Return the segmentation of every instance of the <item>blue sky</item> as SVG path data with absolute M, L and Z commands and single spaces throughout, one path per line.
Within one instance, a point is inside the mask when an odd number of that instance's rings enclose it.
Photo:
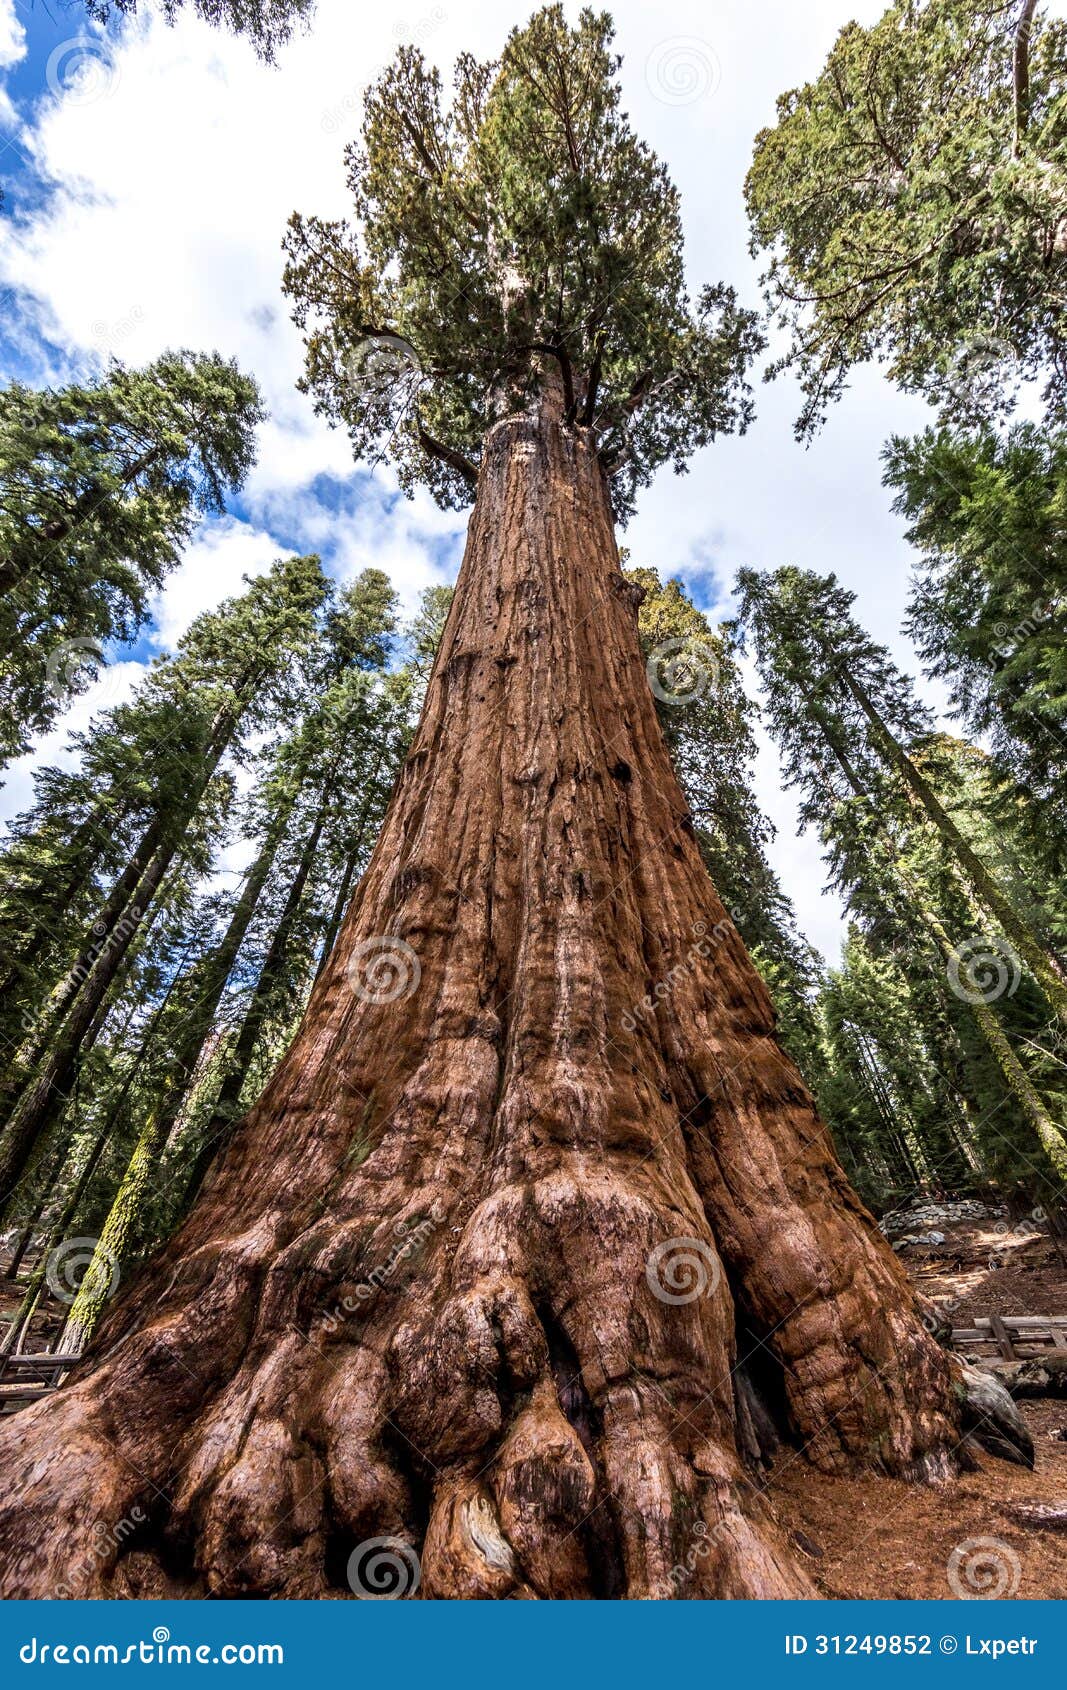
M 0 361 L 4 373 L 43 383 L 102 368 L 112 356 L 134 365 L 178 345 L 233 355 L 260 380 L 272 417 L 262 430 L 257 468 L 225 517 L 204 525 L 156 603 L 151 628 L 71 710 L 69 720 L 14 770 L 0 798 L 0 815 L 11 815 L 29 801 L 33 763 L 59 757 L 67 729 L 128 692 L 152 654 L 171 645 L 191 619 L 285 550 L 317 551 L 340 580 L 371 563 L 388 570 L 408 607 L 424 586 L 455 576 L 467 517 L 438 511 L 426 496 L 403 499 L 387 466 L 356 469 L 343 436 L 327 428 L 295 390 L 302 350 L 280 290 L 282 232 L 291 210 L 344 216 L 343 144 L 358 131 L 362 91 L 402 41 L 414 40 L 447 72 L 460 49 L 489 57 L 531 7 L 486 0 L 383 0 L 374 7 L 320 0 L 310 32 L 283 48 L 277 68 L 261 65 L 247 45 L 184 15 L 170 28 L 148 9 L 132 24 L 104 32 L 86 24 L 78 0 L 0 0 L 0 172 L 6 200 L 0 219 Z M 922 403 L 896 393 L 876 370 L 861 370 L 810 450 L 792 438 L 798 395 L 790 379 L 758 386 L 756 426 L 697 455 L 684 479 L 661 473 L 624 536 L 633 560 L 682 577 L 704 609 L 724 613 L 739 565 L 832 568 L 857 595 L 859 615 L 913 672 L 915 657 L 900 635 L 912 559 L 880 482 L 879 451 L 890 433 L 912 431 L 929 419 Z M 882 12 L 882 0 L 767 0 L 758 10 L 747 0 L 624 0 L 614 7 L 625 105 L 636 128 L 668 163 L 682 196 L 692 281 L 730 280 L 748 303 L 758 304 L 757 266 L 748 254 L 741 189 L 755 131 L 773 120 L 775 95 L 816 73 L 839 28 L 853 16 L 867 23 Z M 808 938 L 835 959 L 843 927 L 813 838 L 796 838 L 795 803 L 783 790 L 775 751 L 763 742 L 757 772 L 759 797 L 780 831 L 772 854 Z

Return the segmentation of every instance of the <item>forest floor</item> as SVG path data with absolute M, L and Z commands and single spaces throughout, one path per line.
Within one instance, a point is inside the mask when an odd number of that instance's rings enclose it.
M 921 1487 L 890 1479 L 821 1476 L 794 1451 L 782 1451 L 766 1479 L 766 1493 L 821 1593 L 834 1598 L 951 1598 L 960 1594 L 1067 1599 L 1067 1541 L 1063 1530 L 1037 1529 L 1012 1519 L 1012 1505 L 1035 1502 L 1067 1507 L 1067 1399 L 1029 1399 L 1017 1403 L 1035 1440 L 1036 1464 L 1033 1472 L 979 1452 L 979 1469 L 943 1486 Z M 989 1216 L 923 1221 L 907 1229 L 904 1236 L 943 1234 L 943 1242 L 897 1244 L 898 1253 L 918 1289 L 948 1313 L 954 1326 L 969 1326 L 980 1315 L 1067 1315 L 1067 1270 L 1044 1232 L 1025 1222 L 1016 1230 L 1003 1217 Z

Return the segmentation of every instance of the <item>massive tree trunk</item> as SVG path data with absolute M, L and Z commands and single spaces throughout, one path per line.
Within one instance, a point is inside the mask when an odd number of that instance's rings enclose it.
M 416 737 L 376 849 L 289 1055 L 236 1134 L 184 1227 L 110 1313 L 71 1385 L 2 1426 L 0 1540 L 6 1595 L 44 1595 L 64 1583 L 97 1522 L 146 1517 L 138 1531 L 86 1557 L 76 1594 L 329 1596 L 374 1575 L 352 1552 L 374 1538 L 402 1539 L 421 1558 L 421 1597 L 777 1597 L 811 1594 L 738 1452 L 754 1445 L 751 1389 L 737 1385 L 739 1327 L 798 1446 L 824 1471 L 864 1464 L 913 1477 L 947 1474 L 960 1435 L 948 1359 L 923 1328 L 901 1270 L 848 1185 L 797 1072 L 775 1042 L 769 998 L 705 873 L 654 712 L 600 468 L 588 436 L 546 416 L 503 419 L 489 433 L 462 572 Z

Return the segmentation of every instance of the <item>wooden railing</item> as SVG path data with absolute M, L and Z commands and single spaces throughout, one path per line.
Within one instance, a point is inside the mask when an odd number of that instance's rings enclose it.
M 972 1326 L 952 1329 L 952 1347 L 972 1359 L 997 1356 L 1008 1361 L 1029 1359 L 1053 1352 L 1067 1352 L 1067 1316 L 1013 1316 L 993 1314 L 988 1317 L 977 1317 Z
M 9 1413 L 54 1391 L 62 1382 L 69 1370 L 80 1358 L 77 1353 L 14 1354 L 0 1357 L 0 1414 Z

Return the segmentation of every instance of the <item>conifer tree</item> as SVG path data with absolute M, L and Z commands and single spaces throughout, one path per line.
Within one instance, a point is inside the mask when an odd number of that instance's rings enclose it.
M 947 417 L 971 422 L 1009 412 L 1023 379 L 1043 379 L 1048 416 L 1060 422 L 1067 411 L 1063 330 L 1067 255 L 1062 183 L 1067 154 L 1067 26 L 1029 0 L 899 0 L 873 25 L 846 24 L 816 79 L 779 97 L 776 125 L 759 133 L 746 188 L 754 251 L 769 255 L 765 281 L 768 304 L 790 338 L 776 369 L 798 368 L 805 396 L 797 433 L 808 437 L 843 389 L 852 365 L 879 359 L 903 388 L 925 393 Z
M 907 827 L 913 823 L 921 787 L 905 778 L 881 724 L 863 704 L 876 694 L 904 731 L 922 731 L 928 726 L 905 677 L 851 617 L 852 596 L 838 587 L 834 579 L 784 568 L 773 577 L 742 569 L 737 580 L 743 620 L 750 631 L 765 692 L 768 720 L 782 750 L 786 780 L 802 790 L 801 821 L 821 827 L 839 881 L 912 930 L 918 945 L 931 945 L 941 961 L 947 990 L 956 986 L 1014 1099 L 1060 1179 L 1067 1176 L 1067 1139 L 1038 1093 L 992 1008 L 979 977 L 984 964 L 968 959 L 962 935 L 954 940 L 938 912 L 938 899 L 925 892 L 901 848 L 893 823 Z M 958 829 L 929 828 L 936 819 L 923 805 L 921 837 L 933 833 L 959 866 Z M 996 967 L 998 935 L 986 936 L 984 953 Z M 925 780 L 913 759 L 906 758 L 919 781 Z M 1013 908 L 1013 928 L 1026 927 Z
M 38 1022 L 14 1060 L 8 1084 L 9 1109 L 0 1137 L 0 1202 L 6 1200 L 53 1113 L 62 1107 L 86 1032 L 104 1003 L 116 973 L 180 850 L 224 756 L 234 745 L 240 732 L 272 718 L 289 682 L 290 667 L 311 642 L 315 616 L 325 597 L 325 582 L 317 557 L 282 560 L 267 575 L 252 580 L 245 594 L 198 619 L 183 638 L 174 657 L 163 661 L 147 677 L 148 719 L 158 730 L 161 718 L 169 725 L 151 744 L 168 743 L 165 796 L 153 803 L 126 863 L 79 940 L 75 959 L 40 1008 Z M 171 735 L 178 734 L 176 756 Z
M 930 675 L 946 682 L 956 712 L 972 736 L 990 739 L 1010 786 L 1005 802 L 1016 809 L 1016 788 L 1033 801 L 1024 809 L 1058 874 L 1064 871 L 1062 800 L 1067 781 L 1067 663 L 1062 628 L 1067 592 L 1067 552 L 1064 517 L 1067 506 L 1067 436 L 1020 423 L 1005 435 L 928 430 L 912 440 L 893 438 L 886 451 L 886 482 L 898 492 L 896 508 L 910 523 L 908 537 L 921 554 L 907 624 Z
M 200 514 L 222 511 L 225 494 L 239 489 L 254 458 L 254 430 L 263 415 L 255 382 L 219 356 L 167 353 L 141 371 L 115 366 L 94 382 L 38 392 L 14 381 L 0 391 L 0 740 L 0 763 L 26 749 L 34 736 L 49 727 L 70 697 L 104 661 L 107 642 L 132 639 L 145 619 L 150 593 L 162 583 Z

